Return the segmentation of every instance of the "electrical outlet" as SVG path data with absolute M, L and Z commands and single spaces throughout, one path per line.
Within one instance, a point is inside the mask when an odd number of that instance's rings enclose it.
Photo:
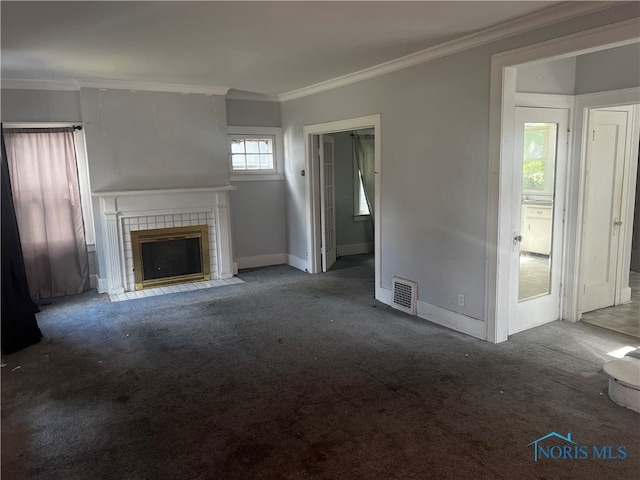
M 458 297 L 458 305 L 460 306 L 464 306 L 465 302 L 465 299 L 463 294 L 459 294 Z

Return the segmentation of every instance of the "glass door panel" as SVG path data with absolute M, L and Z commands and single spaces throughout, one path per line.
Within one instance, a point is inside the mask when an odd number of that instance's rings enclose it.
M 547 295 L 551 292 L 552 243 L 553 237 L 556 157 L 558 136 L 558 123 L 525 123 L 522 164 L 521 215 L 519 268 L 518 297 L 519 302 Z

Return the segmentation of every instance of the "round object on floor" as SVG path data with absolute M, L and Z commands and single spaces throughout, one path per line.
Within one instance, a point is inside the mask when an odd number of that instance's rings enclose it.
M 609 362 L 604 365 L 604 371 L 609 377 L 609 397 L 617 404 L 633 410 L 640 413 L 640 359 L 628 357 Z

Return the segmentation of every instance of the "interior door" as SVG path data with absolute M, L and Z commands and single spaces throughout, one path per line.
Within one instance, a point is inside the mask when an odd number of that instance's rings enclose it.
M 602 110 L 590 111 L 587 143 L 585 201 L 583 224 L 582 263 L 582 296 L 580 304 L 583 313 L 616 304 L 617 269 L 623 245 L 622 216 L 625 151 L 628 111 Z
M 513 233 L 509 327 L 510 335 L 560 318 L 560 292 L 563 240 L 563 223 L 569 117 L 569 109 L 537 108 L 516 108 L 512 219 Z
M 324 273 L 329 270 L 336 260 L 336 241 L 335 218 L 335 170 L 334 147 L 334 139 L 326 135 L 319 135 L 320 178 L 321 207 L 322 252 L 322 269 Z

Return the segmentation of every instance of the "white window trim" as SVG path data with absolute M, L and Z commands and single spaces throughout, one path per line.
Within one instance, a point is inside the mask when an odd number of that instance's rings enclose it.
M 90 252 L 95 251 L 95 245 L 96 241 L 90 180 L 84 129 L 79 130 L 74 130 L 74 140 L 76 152 L 76 160 L 83 218 L 85 230 L 85 240 Z M 49 128 L 72 127 L 80 124 L 79 122 L 73 123 L 15 123 L 3 122 L 3 128 Z
M 270 170 L 266 173 L 259 171 L 249 171 L 243 172 L 231 170 L 231 156 L 229 160 L 230 178 L 231 182 L 246 181 L 284 180 L 284 168 L 283 139 L 282 128 L 278 127 L 250 127 L 228 126 L 228 137 L 235 136 L 272 136 L 274 139 L 274 162 L 275 171 Z

